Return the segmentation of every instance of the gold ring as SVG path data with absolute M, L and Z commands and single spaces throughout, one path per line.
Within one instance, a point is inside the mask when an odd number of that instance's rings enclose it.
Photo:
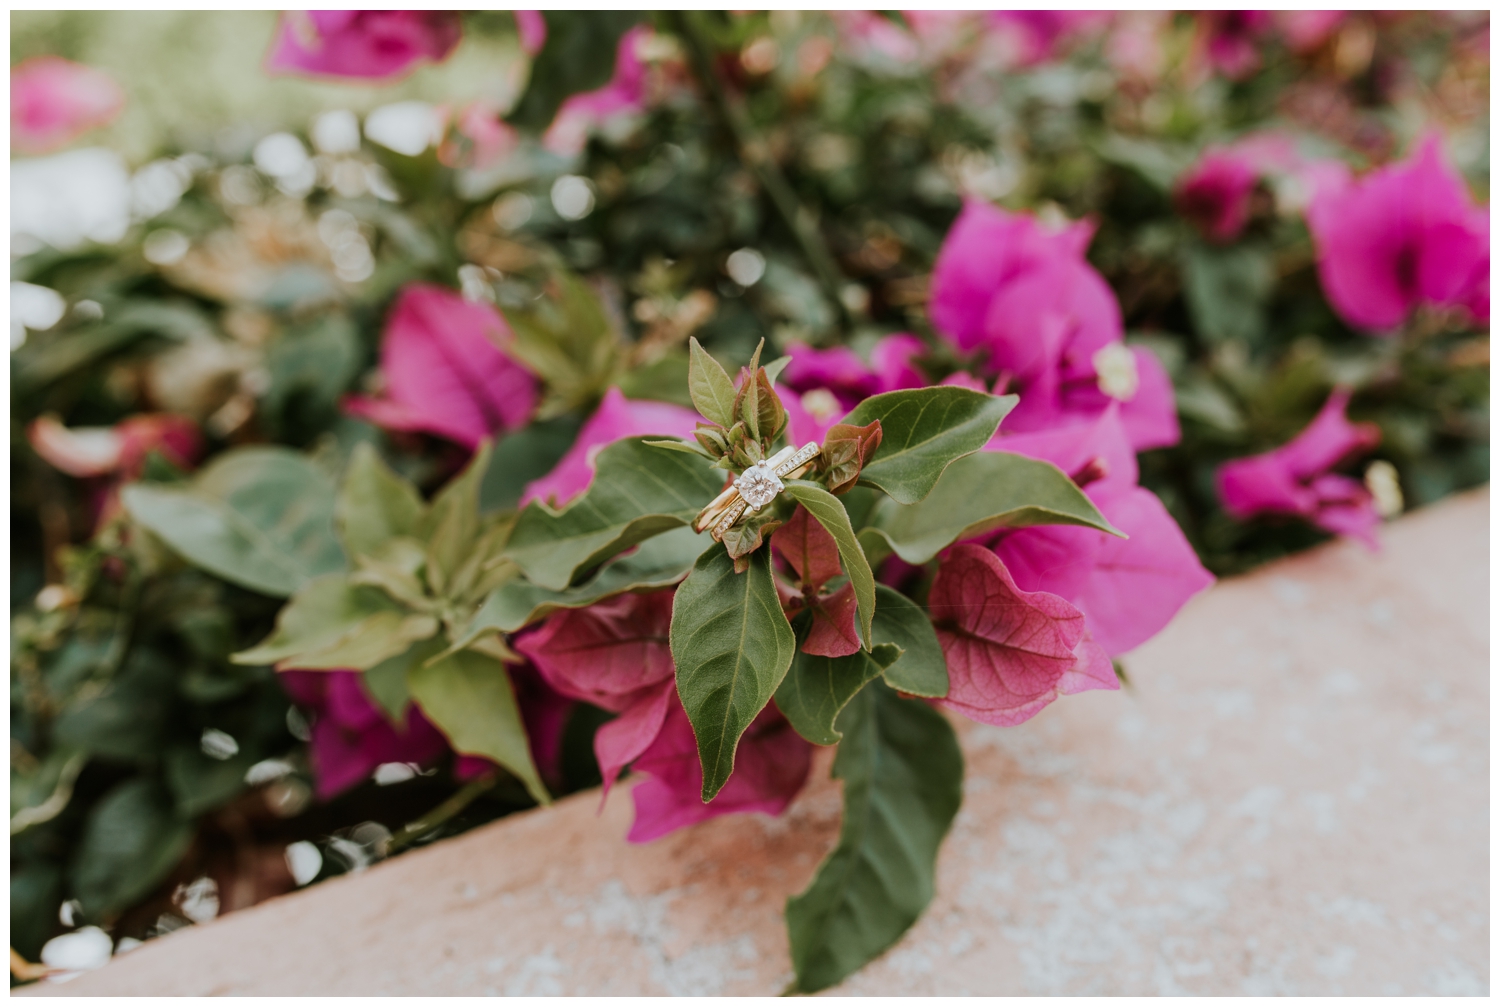
M 707 528 L 715 541 L 721 541 L 725 533 L 747 514 L 754 514 L 774 500 L 784 489 L 783 479 L 797 478 L 808 469 L 820 453 L 820 446 L 811 442 L 798 449 L 787 446 L 768 459 L 755 463 L 742 473 L 699 513 L 693 524 L 694 530 L 700 532 Z

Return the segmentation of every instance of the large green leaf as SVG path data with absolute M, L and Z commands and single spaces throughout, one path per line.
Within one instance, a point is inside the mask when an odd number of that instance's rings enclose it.
M 421 529 L 427 538 L 426 572 L 427 580 L 435 595 L 443 597 L 462 589 L 454 580 L 459 568 L 472 558 L 476 537 L 480 531 L 479 498 L 480 486 L 488 467 L 491 445 L 485 440 L 462 472 L 451 480 L 435 497 Z
M 557 591 L 567 588 L 576 576 L 624 550 L 665 531 L 690 523 L 699 511 L 722 490 L 724 475 L 706 459 L 691 455 L 665 452 L 645 444 L 641 437 L 614 442 L 597 455 L 595 479 L 587 492 L 558 513 L 535 500 L 520 514 L 505 552 L 535 584 Z
M 880 682 L 872 682 L 852 700 L 838 721 L 843 736 L 834 765 L 834 775 L 843 780 L 844 810 L 839 842 L 806 891 L 787 900 L 786 918 L 798 990 L 811 993 L 834 985 L 891 946 L 914 923 L 933 897 L 936 855 L 962 800 L 963 760 L 954 732 L 944 716 L 920 700 L 903 700 Z
M 749 555 L 749 569 L 743 574 L 735 574 L 734 563 L 725 550 L 713 547 L 703 554 L 674 596 L 670 638 L 679 696 L 693 726 L 704 776 L 702 798 L 706 802 L 713 798 L 731 775 L 738 739 L 771 698 L 787 671 L 796 649 L 796 638 L 783 612 L 771 573 L 769 549 L 761 549 Z
M 369 443 L 359 443 L 354 449 L 336 500 L 335 517 L 345 549 L 351 556 L 374 555 L 390 538 L 413 535 L 426 511 L 426 506 L 416 488 L 389 467 Z
M 414 664 L 407 672 L 409 692 L 427 717 L 443 732 L 456 752 L 490 758 L 517 777 L 540 804 L 551 802 L 533 761 L 528 738 L 505 665 L 491 657 L 469 649 L 449 654 L 429 664 Z
M 873 624 L 873 640 L 876 645 L 894 644 L 903 651 L 898 660 L 884 669 L 883 677 L 889 685 L 906 694 L 927 697 L 941 697 L 947 694 L 949 686 L 946 659 L 927 614 L 905 595 L 885 585 L 878 585 L 876 589 L 877 602 Z
M 313 580 L 295 594 L 278 615 L 275 631 L 257 646 L 232 655 L 231 660 L 240 664 L 278 663 L 278 667 L 305 669 L 369 668 L 404 652 L 413 642 L 431 637 L 437 630 L 437 621 L 430 616 L 413 614 L 377 588 L 351 584 L 346 576 L 334 574 Z
M 582 423 L 572 414 L 534 423 L 501 439 L 495 447 L 480 487 L 480 513 L 515 508 L 524 493 L 527 484 L 548 474 L 572 447 Z
M 1047 524 L 1073 524 L 1121 535 L 1072 481 L 1053 464 L 1005 452 L 985 451 L 962 458 L 952 464 L 923 501 L 905 506 L 890 500 L 881 501 L 874 510 L 869 526 L 860 532 L 867 543 L 874 535 L 906 562 L 921 566 L 954 542 L 998 529 Z
M 545 45 L 532 61 L 530 77 L 525 90 L 508 118 L 519 127 L 540 131 L 551 123 L 562 103 L 573 94 L 598 89 L 609 81 L 614 71 L 619 40 L 626 31 L 641 19 L 642 13 L 634 11 L 549 11 L 542 12 L 547 28 Z
M 175 815 L 171 796 L 157 779 L 138 775 L 119 784 L 94 805 L 84 826 L 82 838 L 73 855 L 71 872 L 72 889 L 90 920 L 110 916 L 131 905 L 161 882 L 176 864 L 193 836 L 191 824 Z
M 831 658 L 798 651 L 787 674 L 775 694 L 776 705 L 803 738 L 817 745 L 833 745 L 843 737 L 835 725 L 840 713 L 861 689 L 901 657 L 901 648 L 890 644 L 882 644 L 869 653 L 861 651 L 842 657 Z
M 838 498 L 814 483 L 794 479 L 786 484 L 786 493 L 803 506 L 812 517 L 828 531 L 835 541 L 843 570 L 853 587 L 858 609 L 858 619 L 861 638 L 867 652 L 872 644 L 871 623 L 876 609 L 875 580 L 867 558 L 856 537 L 848 516 Z
M 687 575 L 695 561 L 712 542 L 706 533 L 699 534 L 686 527 L 672 530 L 647 541 L 631 554 L 611 561 L 583 585 L 561 591 L 544 588 L 522 579 L 513 580 L 492 592 L 476 614 L 463 635 L 463 640 L 471 640 L 488 631 L 512 632 L 541 619 L 559 609 L 580 608 L 621 593 L 653 590 L 671 586 Z
M 878 487 L 901 504 L 913 504 L 926 497 L 951 462 L 981 449 L 993 436 L 1002 420 L 1019 400 L 1016 395 L 994 396 L 950 385 L 884 393 L 866 399 L 840 422 L 861 427 L 879 419 L 883 436 L 879 447 L 861 473 L 859 482 Z
M 590 403 L 604 393 L 616 371 L 621 344 L 607 313 L 585 281 L 561 269 L 552 272 L 545 295 L 523 308 L 506 308 L 505 316 L 516 336 L 507 349 L 545 381 L 545 395 L 536 413 L 539 419 L 548 420 Z
M 287 596 L 317 575 L 345 569 L 344 554 L 334 533 L 334 487 L 330 479 L 305 456 L 287 449 L 254 447 L 227 451 L 202 471 L 188 488 L 136 483 L 123 489 L 122 499 L 129 514 L 189 562 L 225 580 L 273 596 Z

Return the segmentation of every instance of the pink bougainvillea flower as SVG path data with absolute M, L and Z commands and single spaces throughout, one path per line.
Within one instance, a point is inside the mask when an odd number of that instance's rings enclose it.
M 611 387 L 606 393 L 599 407 L 581 429 L 572 447 L 548 474 L 527 484 L 521 502 L 523 506 L 533 500 L 542 500 L 560 508 L 583 492 L 593 479 L 595 459 L 602 448 L 621 438 L 652 435 L 690 439 L 701 418 L 689 409 L 669 403 L 627 399 L 618 387 Z
M 1261 66 L 1260 42 L 1272 28 L 1272 11 L 1205 10 L 1197 12 L 1200 54 L 1209 67 L 1230 80 L 1240 80 L 1255 72 Z
M 984 723 L 1009 727 L 1026 721 L 1061 695 L 1096 689 L 1119 689 L 1117 678 L 1103 649 L 1090 639 L 1083 613 L 1063 599 L 1047 592 L 1026 592 L 1017 587 L 1006 566 L 994 553 L 977 545 L 959 544 L 944 555 L 927 602 L 949 667 L 949 695 L 933 702 Z
M 21 62 L 11 70 L 11 144 L 17 152 L 32 154 L 46 153 L 64 145 L 92 129 L 108 124 L 117 116 L 124 103 L 124 93 L 111 77 L 103 71 L 54 56 L 39 56 Z
M 107 523 L 120 511 L 119 489 L 122 484 L 140 476 L 147 456 L 154 450 L 181 469 L 192 469 L 204 446 L 196 424 L 188 417 L 170 414 L 148 414 L 133 416 L 109 428 L 67 428 L 54 415 L 44 414 L 27 427 L 27 438 L 40 457 L 58 470 L 77 478 L 93 480 L 90 490 L 90 509 L 98 528 Z
M 841 346 L 818 349 L 799 343 L 788 345 L 789 363 L 779 379 L 783 402 L 788 412 L 790 437 L 800 444 L 809 441 L 821 442 L 831 426 L 869 395 L 923 386 L 928 382 L 913 361 L 927 352 L 925 344 L 916 336 L 900 333 L 883 337 L 872 347 L 869 364 L 850 348 Z
M 1130 536 L 1124 539 L 1079 526 L 1047 525 L 1001 532 L 992 546 L 1022 589 L 1055 593 L 1083 611 L 1093 639 L 1112 657 L 1132 649 L 1157 634 L 1191 597 L 1212 584 L 1214 579 L 1203 567 L 1180 529 L 1155 494 L 1137 485 L 1137 463 L 1118 405 L 1108 407 L 1093 422 L 1031 434 L 997 436 L 988 447 L 1051 462 L 1074 479 L 1109 522 Z
M 1008 430 L 1031 431 L 1090 420 L 1114 400 L 1124 404 L 1122 414 L 1136 449 L 1170 446 L 1180 438 L 1170 380 L 1157 360 L 1145 349 L 1123 346 L 1123 324 L 1115 295 L 1082 254 L 1092 235 L 1092 225 L 1078 222 L 1060 229 L 1045 228 L 1033 218 L 971 201 L 959 216 L 940 251 L 933 273 L 929 311 L 940 334 L 962 352 L 986 351 L 986 367 L 999 375 L 995 393 L 1016 392 L 1021 401 L 1005 422 Z
M 574 95 L 565 100 L 542 138 L 543 148 L 562 156 L 575 156 L 583 151 L 591 134 L 616 117 L 636 114 L 645 110 L 647 77 L 646 66 L 639 56 L 640 44 L 650 37 L 650 28 L 641 25 L 631 29 L 621 37 L 617 50 L 613 77 L 606 85 L 596 90 Z
M 994 33 L 1002 38 L 1013 63 L 1020 66 L 1032 66 L 1060 56 L 1084 34 L 1101 29 L 1108 24 L 1111 14 L 1107 11 L 1059 10 L 997 10 L 986 12 Z
M 275 41 L 265 63 L 269 71 L 369 80 L 387 80 L 405 74 L 423 60 L 442 62 L 458 44 L 462 32 L 459 11 L 398 11 L 392 10 L 346 11 L 283 11 Z
M 1489 231 L 1488 209 L 1475 204 L 1462 177 L 1445 161 L 1438 136 L 1428 136 L 1407 161 L 1383 167 L 1344 185 L 1325 185 L 1318 190 L 1306 215 L 1317 253 L 1320 280 L 1331 305 L 1350 325 L 1377 333 L 1399 327 L 1418 305 L 1463 306 L 1482 321 L 1488 321 Z
M 800 648 L 806 653 L 829 657 L 847 656 L 862 648 L 856 624 L 857 605 L 851 584 L 847 584 L 830 595 L 823 595 L 820 590 L 830 580 L 838 576 L 842 570 L 835 540 L 819 522 L 811 518 L 804 507 L 798 506 L 786 524 L 776 530 L 771 539 L 773 551 L 795 577 L 797 588 L 790 591 L 784 602 L 790 616 L 807 608 L 811 616 L 811 626 Z
M 67 474 L 81 478 L 117 475 L 127 480 L 138 476 L 147 454 L 156 449 L 180 468 L 190 468 L 201 450 L 202 441 L 195 423 L 188 417 L 170 414 L 146 414 L 133 416 L 109 428 L 66 428 L 55 416 L 48 414 L 39 418 L 28 427 L 28 439 L 40 456 L 54 467 Z
M 1292 174 L 1315 163 L 1302 161 L 1289 137 L 1272 132 L 1248 134 L 1232 144 L 1208 147 L 1197 163 L 1176 182 L 1174 198 L 1180 212 L 1192 221 L 1213 241 L 1223 243 L 1236 239 L 1249 221 L 1253 194 L 1259 181 L 1271 174 Z
M 1295 52 L 1305 53 L 1317 48 L 1333 34 L 1348 16 L 1348 12 L 1340 10 L 1280 10 L 1273 13 L 1275 26 L 1288 47 Z
M 310 752 L 318 797 L 326 801 L 368 779 L 379 765 L 392 762 L 431 763 L 448 750 L 442 734 L 412 705 L 407 708 L 404 727 L 399 730 L 366 692 L 360 672 L 349 670 L 321 671 L 280 671 L 279 678 L 291 698 L 312 713 Z
M 1350 423 L 1345 415 L 1351 392 L 1346 389 L 1335 390 L 1309 426 L 1284 446 L 1260 455 L 1227 462 L 1217 472 L 1218 493 L 1227 512 L 1242 520 L 1263 513 L 1297 515 L 1332 533 L 1354 536 L 1373 548 L 1377 545 L 1374 531 L 1381 520 L 1373 497 L 1361 481 L 1331 472 L 1334 467 L 1375 447 L 1380 441 L 1380 429 L 1372 423 Z
M 674 668 L 670 652 L 669 637 L 673 591 L 627 594 L 580 609 L 560 611 L 546 620 L 538 630 L 517 639 L 515 647 L 528 657 L 549 686 L 564 695 L 621 715 L 600 728 L 595 737 L 595 752 L 603 774 L 605 794 L 626 765 L 638 758 L 658 735 L 671 702 L 675 702 Z
M 712 801 L 706 804 L 701 799 L 703 777 L 695 737 L 687 716 L 674 692 L 660 733 L 634 764 L 634 770 L 648 776 L 632 790 L 636 814 L 627 840 L 642 844 L 680 828 L 725 814 L 755 812 L 778 816 L 802 788 L 810 771 L 813 746 L 798 735 L 772 703 L 767 705 L 740 739 L 732 775 Z
M 916 38 L 879 13 L 863 10 L 836 10 L 828 12 L 839 33 L 841 41 L 848 52 L 859 58 L 879 57 L 901 64 L 911 63 L 919 57 L 921 49 Z
M 403 290 L 389 317 L 381 345 L 381 372 L 385 385 L 383 397 L 351 397 L 344 402 L 345 412 L 392 430 L 425 432 L 452 440 L 472 449 L 483 439 L 527 423 L 538 395 L 535 376 L 504 351 L 514 337 L 502 316 L 489 304 L 472 302 L 445 288 L 414 283 Z
M 547 24 L 541 11 L 533 10 L 517 10 L 512 12 L 515 18 L 520 44 L 524 52 L 531 56 L 537 55 L 544 46 L 547 36 Z
M 407 706 L 402 724 L 396 726 L 368 693 L 361 672 L 350 670 L 288 670 L 277 674 L 289 697 L 312 714 L 310 753 L 319 799 L 328 800 L 368 779 L 378 766 L 388 763 L 433 764 L 451 749 L 445 737 L 413 703 Z M 574 704 L 554 691 L 529 668 L 511 668 L 510 672 L 534 759 L 544 779 L 559 782 L 562 731 Z M 480 756 L 458 755 L 453 762 L 454 777 L 467 781 L 496 770 L 493 762 Z

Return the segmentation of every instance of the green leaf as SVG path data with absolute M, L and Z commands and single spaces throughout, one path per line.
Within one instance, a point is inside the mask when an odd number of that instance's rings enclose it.
M 420 666 L 439 654 L 443 648 L 444 638 L 437 636 L 414 644 L 404 652 L 365 670 L 363 678 L 367 691 L 391 722 L 404 730 L 406 721 L 406 709 L 411 699 L 407 676 L 410 669 Z
M 284 448 L 237 448 L 218 457 L 185 489 L 138 483 L 123 488 L 122 500 L 131 517 L 189 562 L 229 582 L 273 596 L 285 597 L 314 577 L 345 568 L 344 556 L 333 528 L 334 487 L 323 471 L 303 455 Z
M 1221 248 L 1195 241 L 1182 249 L 1181 258 L 1184 297 L 1195 328 L 1211 342 L 1234 339 L 1253 344 L 1265 334 L 1270 299 L 1276 285 L 1276 270 L 1271 253 L 1250 243 Z
M 489 465 L 490 442 L 484 441 L 480 446 L 465 469 L 445 486 L 435 497 L 422 529 L 428 542 L 426 561 L 426 576 L 434 595 L 445 597 L 453 586 L 453 577 L 471 554 L 480 530 L 479 507 L 480 485 Z
M 374 555 L 390 538 L 413 536 L 426 511 L 426 506 L 415 487 L 392 470 L 369 443 L 359 443 L 354 449 L 335 503 L 335 518 L 342 542 L 350 557 Z
M 184 818 L 191 819 L 215 809 L 239 794 L 245 788 L 244 775 L 257 760 L 251 753 L 243 750 L 226 760 L 218 760 L 205 755 L 198 745 L 174 745 L 166 753 L 164 760 L 164 776 L 175 798 L 177 813 Z
M 507 349 L 543 379 L 546 393 L 537 413 L 539 419 L 547 420 L 591 403 L 604 393 L 616 371 L 621 345 L 607 314 L 591 289 L 579 278 L 559 268 L 550 275 L 546 295 L 524 308 L 507 308 L 504 313 L 516 337 Z
M 283 669 L 306 669 L 369 668 L 406 650 L 414 642 L 434 635 L 438 626 L 431 616 L 411 614 L 379 589 L 351 584 L 344 575 L 328 575 L 306 584 L 280 611 L 274 632 L 257 646 L 230 656 L 238 664 L 276 664 Z
M 588 491 L 558 513 L 535 500 L 520 513 L 505 552 L 534 584 L 556 591 L 567 589 L 575 577 L 624 550 L 672 528 L 688 525 L 700 510 L 722 490 L 724 474 L 703 458 L 664 451 L 645 445 L 642 438 L 630 438 L 609 445 L 597 456 L 595 477 Z
M 787 900 L 786 917 L 797 989 L 808 994 L 834 985 L 888 949 L 914 923 L 933 897 L 936 855 L 962 800 L 963 760 L 954 732 L 944 716 L 920 700 L 903 700 L 878 681 L 861 690 L 838 720 L 843 735 L 832 772 L 843 781 L 844 811 L 839 842 L 806 891 Z
M 72 889 L 90 919 L 106 918 L 130 906 L 167 877 L 193 838 L 191 824 L 175 816 L 171 796 L 157 779 L 137 776 L 119 784 L 94 805 L 84 826 L 82 838 L 74 853 L 71 870 Z
M 901 657 L 900 647 L 883 643 L 869 653 L 859 652 L 843 657 L 831 658 L 798 651 L 787 674 L 775 694 L 776 705 L 801 736 L 815 745 L 833 745 L 843 737 L 834 726 L 839 714 L 861 689 Z
M 877 646 L 889 644 L 899 647 L 902 653 L 899 659 L 884 669 L 883 676 L 887 684 L 903 693 L 925 697 L 946 697 L 949 687 L 946 659 L 927 614 L 910 599 L 887 585 L 876 585 L 877 604 L 873 626 L 873 639 Z
M 736 575 L 733 561 L 723 549 L 707 549 L 674 596 L 670 636 L 678 692 L 696 735 L 704 779 L 702 797 L 705 803 L 713 798 L 731 775 L 739 738 L 768 702 L 788 670 L 796 648 L 796 639 L 784 614 L 771 573 L 769 550 L 763 549 L 749 555 L 749 571 Z
M 355 327 L 346 316 L 325 313 L 309 325 L 288 331 L 272 345 L 266 355 L 266 367 L 270 377 L 270 385 L 260 403 L 258 416 L 276 440 L 304 442 L 339 419 L 338 399 L 358 373 L 361 360 L 361 349 Z
M 641 12 L 600 10 L 590 11 L 565 11 L 550 10 L 542 12 L 548 29 L 545 44 L 533 60 L 525 91 L 508 117 L 511 123 L 524 129 L 543 130 L 551 123 L 563 102 L 572 95 L 601 88 L 610 80 L 614 71 L 619 40 L 623 34 L 641 19 Z
M 872 644 L 871 623 L 876 610 L 875 580 L 867 559 L 856 537 L 848 516 L 838 498 L 814 483 L 801 480 L 791 480 L 786 483 L 786 493 L 804 507 L 832 536 L 837 546 L 842 568 L 853 586 L 858 608 L 858 618 L 861 638 L 867 652 Z
M 734 408 L 736 393 L 733 382 L 718 362 L 704 350 L 695 338 L 690 337 L 689 390 L 695 408 L 704 418 L 726 429 L 734 424 Z
M 840 422 L 861 427 L 879 419 L 883 440 L 860 474 L 860 483 L 875 486 L 902 504 L 913 504 L 926 497 L 950 463 L 981 449 L 993 436 L 1002 420 L 1019 400 L 1016 395 L 994 396 L 964 388 L 941 386 L 883 393 L 866 399 Z
M 551 800 L 532 759 L 529 742 L 506 668 L 498 660 L 471 650 L 455 652 L 430 664 L 414 664 L 407 672 L 409 691 L 426 716 L 443 732 L 456 752 L 490 758 L 517 777 L 538 802 L 546 805 Z
M 889 499 L 878 503 L 863 537 L 878 536 L 903 560 L 917 566 L 928 562 L 953 542 L 1002 528 L 1015 528 L 1046 524 L 1070 524 L 1093 528 L 1123 537 L 1074 483 L 1053 464 L 1005 452 L 985 451 L 961 459 L 949 467 L 930 494 L 919 503 L 903 506 Z
M 582 422 L 575 416 L 569 415 L 532 423 L 523 429 L 504 437 L 494 448 L 480 487 L 480 513 L 514 508 L 520 500 L 527 484 L 548 474 L 574 444 Z
M 512 632 L 537 621 L 560 609 L 581 608 L 621 593 L 655 590 L 676 584 L 686 576 L 705 549 L 713 544 L 707 533 L 694 533 L 691 528 L 677 528 L 644 542 L 634 553 L 616 559 L 602 567 L 594 577 L 577 587 L 559 591 L 544 588 L 523 579 L 514 580 L 491 592 L 460 639 L 466 643 L 489 631 Z

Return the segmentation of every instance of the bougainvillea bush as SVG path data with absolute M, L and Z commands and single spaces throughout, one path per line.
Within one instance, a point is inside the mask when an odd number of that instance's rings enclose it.
M 156 134 L 157 149 L 127 165 L 121 122 L 162 69 L 89 66 L 86 32 L 20 33 L 13 78 L 12 388 L 12 975 L 97 965 L 124 946 L 587 787 L 635 805 L 629 841 L 643 843 L 718 815 L 782 812 L 807 783 L 817 746 L 834 746 L 845 811 L 838 843 L 785 913 L 798 991 L 832 986 L 897 941 L 933 896 L 935 859 L 964 793 L 957 724 L 1018 726 L 1077 691 L 1121 689 L 1133 651 L 1219 576 L 1340 534 L 1378 550 L 1382 519 L 1488 478 L 1488 17 L 1482 13 L 1160 12 L 494 12 L 284 11 L 247 57 L 270 83 L 316 78 L 328 96 L 311 121 Z

